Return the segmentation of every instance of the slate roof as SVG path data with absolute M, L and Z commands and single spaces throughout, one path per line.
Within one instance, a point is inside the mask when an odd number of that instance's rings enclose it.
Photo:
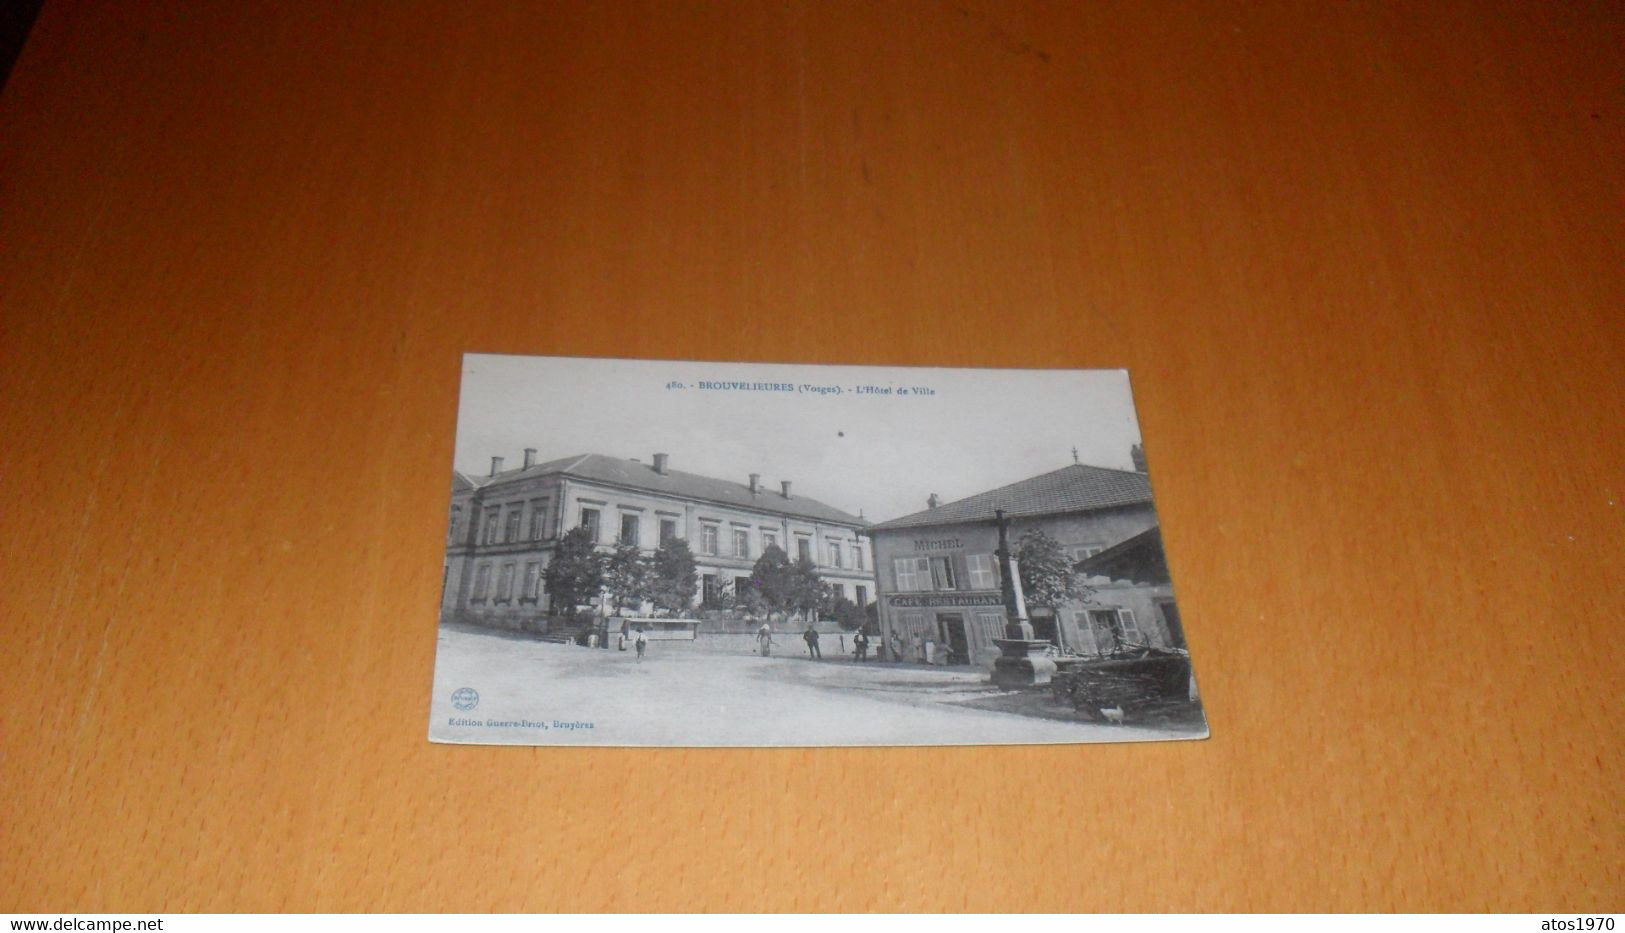
M 1143 473 L 1077 464 L 918 512 L 871 525 L 868 532 L 995 520 L 995 510 L 1002 509 L 1009 518 L 1081 512 L 1152 502 L 1148 477 Z
M 791 499 L 785 499 L 777 488 L 761 487 L 753 494 L 746 483 L 726 480 L 670 469 L 665 474 L 657 473 L 652 464 L 597 454 L 585 454 L 537 464 L 531 467 L 504 471 L 494 476 L 472 477 L 460 472 L 454 474 L 454 486 L 458 478 L 482 488 L 553 474 L 625 487 L 686 499 L 694 499 L 761 512 L 860 527 L 867 525 L 867 521 L 816 500 L 794 493 Z

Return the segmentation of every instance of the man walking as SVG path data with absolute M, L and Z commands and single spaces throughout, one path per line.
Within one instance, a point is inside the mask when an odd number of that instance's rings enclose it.
M 817 632 L 813 625 L 809 624 L 803 637 L 808 646 L 810 658 L 821 660 L 821 653 L 819 643 L 819 637 Z

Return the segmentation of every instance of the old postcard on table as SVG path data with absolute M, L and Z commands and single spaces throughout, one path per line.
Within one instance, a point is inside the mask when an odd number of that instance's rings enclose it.
M 1207 729 L 1170 579 L 1127 371 L 898 368 L 467 355 L 464 364 L 450 497 L 429 738 L 447 743 L 628 746 L 800 746 L 1072 743 L 1203 738 Z

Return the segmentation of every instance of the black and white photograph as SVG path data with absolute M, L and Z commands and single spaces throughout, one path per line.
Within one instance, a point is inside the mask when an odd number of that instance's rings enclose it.
M 1127 371 L 914 368 L 468 355 L 464 359 L 449 506 L 429 735 L 431 741 L 470 744 L 634 746 L 875 746 L 1041 744 L 1201 739 L 1208 733 L 1162 537 Z

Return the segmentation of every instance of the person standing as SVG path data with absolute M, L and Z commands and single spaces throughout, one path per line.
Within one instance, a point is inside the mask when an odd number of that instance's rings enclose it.
M 803 637 L 808 646 L 810 659 L 816 659 L 821 660 L 821 654 L 819 644 L 819 636 L 814 626 L 809 624 Z
M 759 629 L 756 636 L 759 643 L 759 648 L 761 656 L 766 657 L 770 656 L 770 650 L 773 643 L 770 626 L 765 622 Z
M 646 632 L 643 627 L 639 626 L 635 631 L 634 638 L 635 649 L 638 663 L 641 663 L 646 651 L 648 640 Z
M 854 639 L 855 651 L 855 660 L 858 662 L 866 661 L 867 657 L 868 641 L 866 634 L 860 629 L 855 635 Z

